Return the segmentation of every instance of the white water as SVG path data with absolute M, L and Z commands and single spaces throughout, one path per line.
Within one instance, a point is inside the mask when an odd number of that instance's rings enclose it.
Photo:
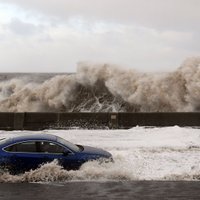
M 140 73 L 134 70 L 126 70 L 107 64 L 99 64 L 95 65 L 84 63 L 78 64 L 77 74 L 65 75 L 59 75 L 46 80 L 41 80 L 38 82 L 32 77 L 16 77 L 9 80 L 0 81 L 0 110 L 7 112 L 37 112 L 54 111 L 58 112 L 62 111 L 67 112 L 139 112 L 155 112 L 200 111 L 200 56 L 186 60 L 178 69 L 171 73 L 155 74 Z
M 129 130 L 47 130 L 39 132 L 42 134 L 48 133 L 57 135 L 77 144 L 89 145 L 107 150 L 112 154 L 115 161 L 114 163 L 106 163 L 100 164 L 97 162 L 90 162 L 83 165 L 79 171 L 68 171 L 64 170 L 54 162 L 46 164 L 35 170 L 21 175 L 13 176 L 7 173 L 2 173 L 0 176 L 0 182 L 47 182 L 86 181 L 109 181 L 113 180 L 117 181 L 122 180 L 200 180 L 200 130 L 192 128 L 182 128 L 175 126 L 176 127 L 156 128 L 152 128 L 136 127 Z M 13 135 L 19 135 L 34 132 L 28 131 L 10 131 L 12 132 L 0 131 L 0 138 L 5 137 L 9 137 Z

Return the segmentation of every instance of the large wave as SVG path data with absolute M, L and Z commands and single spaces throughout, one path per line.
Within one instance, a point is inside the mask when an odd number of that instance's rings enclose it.
M 143 73 L 133 70 L 122 69 L 108 64 L 96 64 L 78 63 L 77 73 L 73 74 L 59 75 L 55 76 L 43 81 L 36 81 L 27 76 L 21 77 L 16 77 L 9 80 L 1 80 L 0 85 L 0 108 L 1 112 L 38 112 L 36 111 L 45 112 L 51 111 L 60 112 L 155 112 L 200 111 L 200 57 L 187 59 L 176 71 L 168 73 L 156 74 Z

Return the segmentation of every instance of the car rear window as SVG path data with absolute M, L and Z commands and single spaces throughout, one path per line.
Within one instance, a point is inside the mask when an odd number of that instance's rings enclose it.
M 13 152 L 37 152 L 36 147 L 36 146 L 35 142 L 31 141 L 27 142 L 25 142 L 12 145 L 9 146 L 5 148 L 6 151 Z

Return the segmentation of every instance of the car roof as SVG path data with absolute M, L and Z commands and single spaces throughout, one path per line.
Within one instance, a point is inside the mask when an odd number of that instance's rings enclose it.
M 57 141 L 57 139 L 58 137 L 54 135 L 48 134 L 44 133 L 46 134 L 31 134 L 16 136 L 11 137 L 1 141 L 1 144 L 8 144 L 22 141 L 29 140 L 44 140 Z
M 24 135 L 11 138 L 13 139 L 13 141 L 29 140 L 51 140 L 55 141 L 57 140 L 57 136 L 48 134 L 26 134 L 28 135 Z

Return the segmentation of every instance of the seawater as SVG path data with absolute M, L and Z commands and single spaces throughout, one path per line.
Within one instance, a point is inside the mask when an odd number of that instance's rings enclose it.
M 176 71 L 165 73 L 145 73 L 130 69 L 130 70 L 108 64 L 101 64 L 79 63 L 76 73 L 72 74 L 1 74 L 0 79 L 0 108 L 1 112 L 46 112 L 50 111 L 55 112 L 177 112 L 200 111 L 200 57 L 187 59 Z
M 183 128 L 176 126 L 173 127 L 155 128 L 136 127 L 128 130 L 46 130 L 38 132 L 41 134 L 53 134 L 64 138 L 76 144 L 88 145 L 93 147 L 102 148 L 108 151 L 113 155 L 114 163 L 100 163 L 97 161 L 87 162 L 78 170 L 74 170 L 68 171 L 59 166 L 56 160 L 50 163 L 44 164 L 35 170 L 28 171 L 23 174 L 16 175 L 12 175 L 8 172 L 2 171 L 0 173 L 0 183 L 18 183 L 22 182 L 29 183 L 36 183 L 40 182 L 45 183 L 64 183 L 76 181 L 96 182 L 125 181 L 148 181 L 152 180 L 157 181 L 200 181 L 200 159 L 199 155 L 200 151 L 200 133 L 198 128 Z M 29 134 L 36 133 L 33 131 L 0 131 L 0 137 L 10 137 L 18 135 Z
M 199 182 L 192 181 L 188 182 L 161 181 L 139 181 L 133 182 L 134 181 L 130 182 L 72 182 L 64 184 L 12 184 L 5 183 L 0 185 L 0 199 L 9 200 L 19 200 L 23 199 L 36 200 L 45 200 L 56 199 L 60 200 L 71 199 L 108 199 L 112 200 L 121 199 L 134 199 L 139 200 L 144 199 L 153 200 L 157 199 L 168 200 L 189 200 L 198 200 L 200 197 L 200 186 Z

